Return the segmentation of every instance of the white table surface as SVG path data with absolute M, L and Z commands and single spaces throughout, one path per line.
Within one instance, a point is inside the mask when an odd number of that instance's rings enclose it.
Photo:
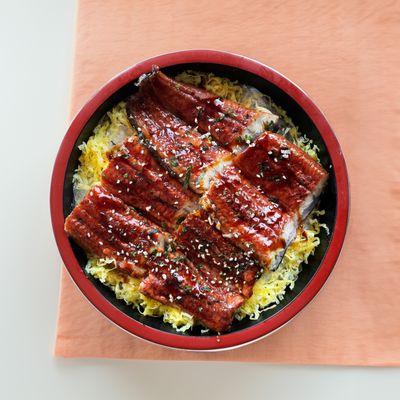
M 71 0 L 55 0 L 24 1 L 0 0 L 0 58 L 1 168 L 2 172 L 1 197 L 1 261 L 0 378 L 0 399 L 145 399 L 234 399 L 265 398 L 286 399 L 294 397 L 311 399 L 367 399 L 400 398 L 400 370 L 392 368 L 359 368 L 276 366 L 261 364 L 173 362 L 144 362 L 109 360 L 88 360 L 57 359 L 52 356 L 56 322 L 60 268 L 61 261 L 52 235 L 48 204 L 50 175 L 57 150 L 67 126 L 68 106 L 71 81 L 75 3 Z

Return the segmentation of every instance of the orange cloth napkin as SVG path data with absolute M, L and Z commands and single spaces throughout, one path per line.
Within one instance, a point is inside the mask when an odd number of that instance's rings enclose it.
M 400 83 L 398 68 L 400 61 L 400 21 L 398 3 L 390 1 L 341 1 L 337 2 L 291 1 L 250 1 L 227 0 L 167 1 L 81 0 L 78 9 L 72 108 L 73 115 L 96 89 L 118 72 L 143 59 L 162 53 L 191 48 L 211 48 L 239 53 L 261 61 L 279 70 L 306 90 L 326 114 L 342 146 L 347 162 L 351 185 L 351 221 L 340 260 L 322 292 L 300 316 L 277 333 L 251 345 L 235 350 L 216 353 L 197 353 L 165 349 L 134 338 L 110 323 L 91 306 L 77 290 L 64 269 L 62 273 L 60 306 L 55 355 L 69 357 L 98 357 L 150 359 L 255 361 L 276 363 L 366 365 L 400 365 L 400 277 L 399 240 L 400 222 L 399 145 L 400 113 L 399 109 Z

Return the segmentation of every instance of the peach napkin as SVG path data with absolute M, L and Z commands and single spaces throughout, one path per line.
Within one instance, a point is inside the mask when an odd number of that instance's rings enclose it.
M 299 364 L 388 365 L 400 365 L 400 236 L 400 170 L 398 150 L 400 135 L 400 81 L 398 72 L 400 27 L 399 3 L 390 1 L 338 1 L 334 2 L 260 1 L 245 2 L 236 0 L 159 1 L 81 0 L 78 9 L 72 104 L 73 115 L 96 89 L 118 72 L 139 61 L 158 54 L 187 48 L 211 48 L 235 52 L 254 58 L 279 70 L 306 90 L 326 114 L 342 146 L 347 162 L 351 185 L 352 207 L 349 229 L 341 257 L 327 284 L 315 301 L 291 323 L 277 333 L 259 342 L 236 350 L 206 354 L 164 349 L 132 337 L 110 323 L 91 306 L 78 291 L 63 268 L 55 355 L 67 357 L 97 357 L 151 359 L 250 361 Z

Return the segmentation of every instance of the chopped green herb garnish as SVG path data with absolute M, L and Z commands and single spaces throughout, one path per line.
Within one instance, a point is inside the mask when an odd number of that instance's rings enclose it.
M 238 116 L 237 115 L 232 108 L 228 108 L 226 112 L 226 114 L 234 118 Z
M 177 220 L 176 224 L 179 225 L 182 223 L 185 218 L 185 216 L 180 216 Z
M 249 134 L 245 134 L 242 136 L 240 136 L 236 138 L 236 142 L 239 144 L 244 144 L 242 143 L 251 144 L 254 140 L 254 138 Z
M 170 160 L 170 163 L 172 167 L 178 167 L 179 165 L 179 163 L 176 157 L 172 157 Z
M 189 293 L 191 292 L 191 286 L 189 285 L 185 285 L 183 288 L 184 292 Z
M 240 144 L 244 143 L 244 138 L 240 136 L 239 136 L 235 139 L 236 143 Z
M 242 143 L 251 144 L 254 140 L 254 138 L 249 134 L 245 134 L 242 136 L 240 136 L 236 138 L 236 142 L 239 144 L 244 144 Z
M 183 188 L 186 190 L 188 188 L 190 180 L 192 168 L 192 166 L 189 166 L 186 171 L 183 184 Z
M 166 230 L 166 226 L 165 222 L 162 222 L 161 225 L 162 230 L 165 231 Z
M 208 286 L 204 285 L 200 287 L 201 291 L 206 292 L 212 291 L 210 290 L 212 289 Z
M 252 143 L 254 139 L 253 138 L 250 134 L 245 134 L 243 138 L 244 140 L 247 144 L 251 144 Z
M 184 234 L 187 230 L 186 226 L 183 226 L 182 229 L 182 231 Z
M 268 176 L 268 180 L 274 182 L 280 182 L 281 180 L 281 176 L 279 175 L 271 175 L 273 176 Z
M 176 251 L 176 247 L 174 243 L 172 241 L 170 244 L 169 242 L 169 247 L 170 251 L 174 252 Z
M 175 262 L 179 262 L 186 261 L 186 257 L 182 255 L 176 257 L 172 260 Z

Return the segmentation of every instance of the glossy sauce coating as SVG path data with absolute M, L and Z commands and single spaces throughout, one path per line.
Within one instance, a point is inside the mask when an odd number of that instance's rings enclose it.
M 328 175 L 321 165 L 298 147 L 293 144 L 280 135 L 270 132 L 265 132 L 249 147 L 234 158 L 234 163 L 252 184 L 260 188 L 270 199 L 279 204 L 288 212 L 297 212 L 300 206 L 307 196 L 312 195 L 319 185 L 320 187 L 326 182 Z
M 244 142 L 243 134 L 247 127 L 258 118 L 262 114 L 258 111 L 244 107 L 235 102 L 221 98 L 205 90 L 193 86 L 175 81 L 158 70 L 149 77 L 150 82 L 159 101 L 169 110 L 180 117 L 188 123 L 197 127 L 202 132 L 209 132 L 218 143 L 231 151 L 239 144 Z
M 252 293 L 252 288 L 256 279 L 262 270 L 257 260 L 247 255 L 228 240 L 222 236 L 221 232 L 217 230 L 208 215 L 204 210 L 196 210 L 188 215 L 177 230 L 176 237 L 177 243 L 192 262 L 199 268 L 206 272 L 209 277 L 212 278 L 212 282 L 218 286 L 223 285 L 228 286 L 234 291 L 238 291 L 246 298 L 250 297 Z
M 75 208 L 67 218 L 65 224 L 65 230 L 75 241 L 91 255 L 101 258 L 111 258 L 116 260 L 118 268 L 136 277 L 143 277 L 151 266 L 151 254 L 159 251 L 163 252 L 165 245 L 165 237 L 157 226 L 152 224 L 127 206 L 118 198 L 99 186 L 95 186 Z
M 226 331 L 230 326 L 236 309 L 243 304 L 244 298 L 239 293 L 228 291 L 224 286 L 216 287 L 211 283 L 209 278 L 188 261 L 182 262 L 179 258 L 168 265 L 161 265 L 157 268 L 152 269 L 148 277 L 141 283 L 140 288 L 141 292 L 150 297 L 159 301 L 164 304 L 173 304 L 185 310 L 195 316 L 196 320 L 201 322 L 206 326 L 218 332 Z
M 183 189 L 181 184 L 170 176 L 154 159 L 147 148 L 142 145 L 135 136 L 131 136 L 121 145 L 114 149 L 109 155 L 110 161 L 109 165 L 102 174 L 102 185 L 116 196 L 120 198 L 128 205 L 137 208 L 151 220 L 165 229 L 173 232 L 179 223 L 185 216 L 189 212 L 197 207 L 197 197 L 193 192 Z
M 230 154 L 216 144 L 210 136 L 202 135 L 173 114 L 163 108 L 154 98 L 151 91 L 144 87 L 142 87 L 140 93 L 130 98 L 127 104 L 128 117 L 143 137 L 145 143 L 159 159 L 163 166 L 175 174 L 185 188 L 189 186 L 194 192 L 203 193 L 205 189 L 203 178 L 208 171 L 216 166 L 219 162 L 230 158 Z
M 202 269 L 194 266 L 179 250 L 172 237 L 164 232 L 128 207 L 120 200 L 100 186 L 95 186 L 66 219 L 65 230 L 88 254 L 101 258 L 107 258 L 114 259 L 119 270 L 135 277 L 142 278 L 148 276 L 140 285 L 141 292 L 165 304 L 176 305 L 191 313 L 197 320 L 218 331 L 227 329 L 231 323 L 235 310 L 243 303 L 244 298 L 236 287 L 229 285 L 218 284 L 208 272 L 208 266 Z
M 246 180 L 234 166 L 227 168 L 216 177 L 206 195 L 202 197 L 201 204 L 211 216 L 216 227 L 230 240 L 245 251 L 251 256 L 256 256 L 264 266 L 269 267 L 271 260 L 271 252 L 286 247 L 285 240 L 282 235 L 285 226 L 291 219 L 275 204 L 271 202 Z

